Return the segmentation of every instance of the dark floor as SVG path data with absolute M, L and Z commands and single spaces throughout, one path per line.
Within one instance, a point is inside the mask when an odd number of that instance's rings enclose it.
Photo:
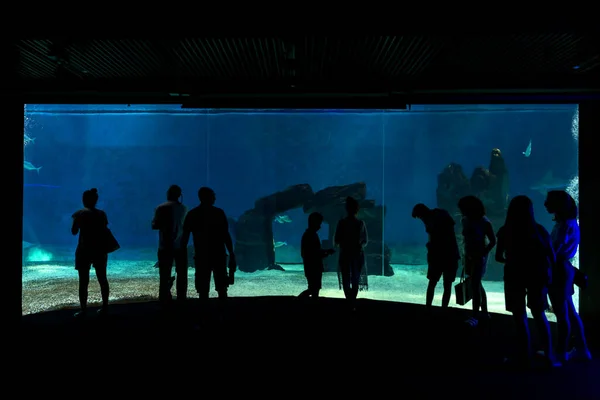
M 310 387 L 319 386 L 318 397 L 325 397 L 327 392 L 374 396 L 380 392 L 399 397 L 410 392 L 409 398 L 463 397 L 480 398 L 538 398 L 600 399 L 600 363 L 597 359 L 590 363 L 574 363 L 558 369 L 548 370 L 540 367 L 527 371 L 510 370 L 503 366 L 502 359 L 511 349 L 512 321 L 509 316 L 495 314 L 487 326 L 470 328 L 463 322 L 468 316 L 463 310 L 453 309 L 445 316 L 439 312 L 427 317 L 422 306 L 369 300 L 361 300 L 355 313 L 348 313 L 342 300 L 325 298 L 317 308 L 292 297 L 259 297 L 255 298 L 231 298 L 226 317 L 219 320 L 216 300 L 211 300 L 211 312 L 200 322 L 197 301 L 191 301 L 186 311 L 165 312 L 154 302 L 113 305 L 108 316 L 97 316 L 94 309 L 86 321 L 73 319 L 73 309 L 23 316 L 18 372 L 31 383 L 29 390 L 46 394 L 87 385 L 86 394 L 117 387 L 120 394 L 128 388 L 141 397 L 143 391 L 155 396 L 162 391 L 193 393 L 201 388 L 221 390 L 223 395 L 254 392 L 292 398 Z M 50 386 L 33 384 L 39 381 L 52 382 Z

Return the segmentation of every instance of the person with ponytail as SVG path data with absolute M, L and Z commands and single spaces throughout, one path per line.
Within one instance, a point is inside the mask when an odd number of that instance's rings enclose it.
M 95 269 L 96 276 L 100 285 L 102 300 L 102 306 L 98 312 L 103 315 L 108 311 L 109 299 L 109 283 L 107 277 L 107 267 L 108 255 L 105 244 L 108 221 L 106 213 L 96 207 L 99 198 L 97 189 L 93 188 L 83 192 L 82 200 L 83 208 L 75 212 L 72 216 L 72 225 L 71 232 L 74 236 L 79 235 L 75 256 L 75 268 L 78 272 L 79 278 L 79 298 L 81 310 L 74 315 L 82 318 L 87 312 L 88 290 L 91 266 Z

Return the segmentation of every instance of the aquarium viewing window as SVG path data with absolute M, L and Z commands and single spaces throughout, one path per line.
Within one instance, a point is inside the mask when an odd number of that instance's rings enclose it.
M 149 226 L 156 206 L 164 201 L 170 184 L 182 186 L 184 203 L 190 208 L 198 205 L 197 190 L 206 185 L 216 190 L 217 205 L 227 212 L 240 268 L 230 296 L 298 295 L 306 287 L 299 248 L 309 212 L 320 211 L 326 219 L 320 235 L 324 246 L 330 246 L 335 227 L 343 209 L 340 199 L 350 194 L 362 202 L 360 217 L 366 222 L 370 240 L 366 249 L 369 288 L 358 297 L 424 304 L 426 285 L 426 234 L 422 223 L 410 215 L 416 202 L 447 209 L 456 220 L 460 239 L 460 218 L 456 205 L 459 195 L 474 194 L 482 198 L 496 231 L 502 225 L 508 200 L 518 194 L 528 195 L 534 203 L 537 220 L 550 230 L 554 223 L 542 204 L 548 190 L 565 189 L 578 199 L 578 110 L 574 105 L 413 105 L 401 110 L 267 110 L 194 109 L 173 105 L 25 105 L 23 237 L 23 315 L 78 304 L 74 252 L 78 239 L 70 234 L 71 215 L 81 206 L 81 192 L 95 186 L 100 196 L 99 208 L 106 210 L 111 228 L 123 248 L 110 255 L 108 271 L 112 301 L 154 300 L 159 292 L 156 259 L 157 233 Z M 484 282 L 491 312 L 505 312 L 501 265 L 490 260 Z M 340 298 L 335 257 L 326 259 L 322 296 Z M 492 149 L 498 149 L 506 167 L 502 176 L 490 166 Z M 100 302 L 98 284 L 90 283 L 90 302 Z M 190 278 L 188 297 L 197 296 Z M 441 284 L 434 303 L 440 305 Z M 253 220 L 249 215 L 260 215 L 260 221 Z

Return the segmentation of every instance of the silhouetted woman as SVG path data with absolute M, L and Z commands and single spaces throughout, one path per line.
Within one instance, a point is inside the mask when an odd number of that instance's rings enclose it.
M 553 351 L 549 323 L 544 312 L 548 307 L 547 299 L 552 267 L 555 261 L 550 236 L 546 229 L 535 221 L 532 202 L 528 197 L 520 195 L 512 199 L 509 205 L 504 226 L 501 227 L 497 235 L 496 262 L 505 263 L 504 274 L 504 285 L 506 310 L 512 313 L 516 325 L 519 349 L 517 358 L 509 360 L 525 365 L 529 364 L 531 353 L 531 343 L 527 317 L 526 306 L 530 309 L 537 327 L 547 361 L 552 366 L 559 366 Z
M 485 208 L 483 202 L 478 198 L 474 196 L 467 196 L 460 199 L 458 203 L 458 208 L 463 216 L 462 223 L 462 234 L 464 238 L 464 251 L 465 273 L 469 275 L 471 279 L 473 299 L 472 297 L 473 317 L 466 322 L 475 327 L 481 319 L 485 320 L 490 318 L 488 310 L 487 297 L 482 281 L 486 271 L 488 257 L 489 253 L 496 244 L 496 237 L 491 223 L 485 215 Z
M 347 216 L 339 221 L 336 228 L 334 240 L 336 245 L 340 247 L 338 276 L 346 298 L 352 310 L 355 310 L 355 301 L 360 288 L 366 287 L 366 263 L 365 259 L 364 248 L 367 244 L 368 238 L 367 230 L 364 221 L 358 219 L 359 205 L 358 201 L 351 197 L 347 197 L 345 205 Z
M 578 208 L 574 199 L 564 190 L 549 191 L 544 204 L 548 212 L 554 214 L 555 224 L 551 234 L 554 251 L 556 255 L 556 263 L 553 270 L 552 281 L 549 291 L 549 296 L 557 321 L 558 336 L 556 349 L 558 357 L 563 361 L 570 359 L 577 359 L 590 360 L 591 356 L 586 341 L 583 324 L 573 302 L 575 269 L 571 262 L 572 258 L 577 254 L 580 238 L 580 230 L 577 220 Z M 572 326 L 575 338 L 575 347 L 571 352 L 567 353 Z
M 81 309 L 75 316 L 85 316 L 87 311 L 88 289 L 91 267 L 94 267 L 101 291 L 102 301 L 102 307 L 98 313 L 106 313 L 109 302 L 109 285 L 107 277 L 107 265 L 108 255 L 105 249 L 108 220 L 105 212 L 96 208 L 99 196 L 96 188 L 84 191 L 82 199 L 84 208 L 72 214 L 73 222 L 71 231 L 73 235 L 79 234 L 78 243 L 75 255 L 75 267 L 79 275 L 79 297 Z

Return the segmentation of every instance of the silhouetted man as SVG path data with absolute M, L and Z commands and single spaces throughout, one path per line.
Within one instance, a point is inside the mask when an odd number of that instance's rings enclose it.
M 176 281 L 177 295 L 178 302 L 186 301 L 187 293 L 188 272 L 187 243 L 182 241 L 184 219 L 188 208 L 179 201 L 182 196 L 182 191 L 180 187 L 176 185 L 171 185 L 167 192 L 167 201 L 161 204 L 156 208 L 152 224 L 152 229 L 159 231 L 158 263 L 160 280 L 159 285 L 159 301 L 164 304 L 170 303 L 172 299 L 171 290 L 174 278 L 171 277 L 173 262 L 175 263 L 177 277 Z
M 198 193 L 200 205 L 189 211 L 184 222 L 183 244 L 187 245 L 190 234 L 193 234 L 195 274 L 195 286 L 201 300 L 205 301 L 209 299 L 211 272 L 214 276 L 215 288 L 222 302 L 226 299 L 229 282 L 227 272 L 227 251 L 229 255 L 229 269 L 232 274 L 236 268 L 236 261 L 226 215 L 223 210 L 214 206 L 216 199 L 214 191 L 207 187 L 201 187 Z
M 301 254 L 303 261 L 305 276 L 307 280 L 308 288 L 299 295 L 300 298 L 309 297 L 317 299 L 322 286 L 322 277 L 324 270 L 323 259 L 336 251 L 332 249 L 322 249 L 321 245 L 321 241 L 318 235 L 320 229 L 324 218 L 323 215 L 317 212 L 312 212 L 308 218 L 308 227 L 302 237 L 301 242 Z
M 422 219 L 429 237 L 427 245 L 427 258 L 428 266 L 427 277 L 429 281 L 426 296 L 426 305 L 428 309 L 431 309 L 437 283 L 443 276 L 443 287 L 442 308 L 447 308 L 451 297 L 453 283 L 456 277 L 460 255 L 454 229 L 455 222 L 447 211 L 439 208 L 431 209 L 425 205 L 420 203 L 413 208 L 412 217 Z

